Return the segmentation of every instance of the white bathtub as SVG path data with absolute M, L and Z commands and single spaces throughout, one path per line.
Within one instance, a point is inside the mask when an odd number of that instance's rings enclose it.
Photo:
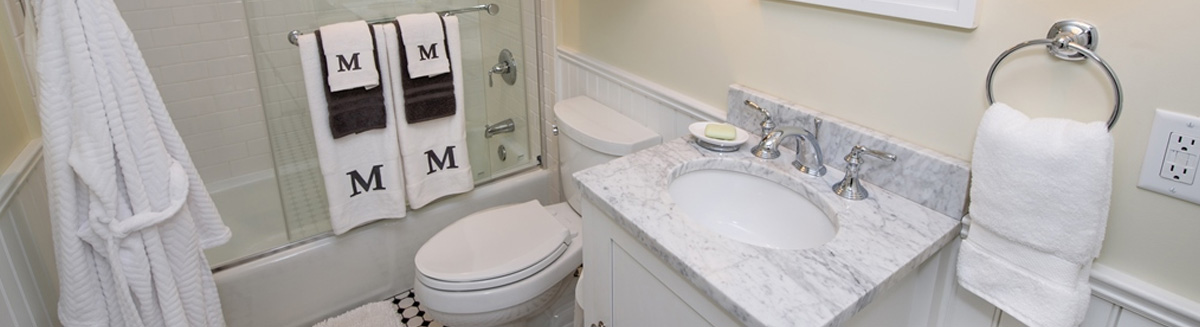
M 382 221 L 358 228 L 340 236 L 326 238 L 283 251 L 218 272 L 215 277 L 228 326 L 309 326 L 323 319 L 368 302 L 378 301 L 412 288 L 415 275 L 413 260 L 419 247 L 435 233 L 451 223 L 471 213 L 488 207 L 537 199 L 548 204 L 558 197 L 551 192 L 549 171 L 537 169 L 483 185 L 468 193 L 440 200 L 417 211 L 410 211 L 405 219 Z
M 242 176 L 238 180 L 217 182 L 208 186 L 211 195 L 218 208 L 223 220 L 233 233 L 233 237 L 226 244 L 204 251 L 210 265 L 215 267 L 246 255 L 269 250 L 288 243 L 287 230 L 280 201 L 280 195 L 273 170 L 266 170 Z

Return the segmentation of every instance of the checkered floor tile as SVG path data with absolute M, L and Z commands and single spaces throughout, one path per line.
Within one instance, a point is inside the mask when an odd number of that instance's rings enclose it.
M 422 326 L 433 327 L 445 327 L 441 323 L 434 321 L 429 317 L 419 301 L 415 297 L 415 293 L 408 291 L 394 297 L 391 302 L 396 306 L 396 311 L 401 317 L 401 321 L 405 326 L 412 327 Z

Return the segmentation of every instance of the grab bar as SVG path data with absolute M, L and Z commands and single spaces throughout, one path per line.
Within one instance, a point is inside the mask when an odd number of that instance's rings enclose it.
M 1026 47 L 1036 45 L 1046 45 L 1050 53 L 1061 59 L 1074 61 L 1086 59 L 1090 59 L 1102 66 L 1115 91 L 1115 105 L 1112 113 L 1107 122 L 1107 126 L 1110 131 L 1118 119 L 1122 108 L 1123 98 L 1123 93 L 1121 85 L 1114 71 L 1109 64 L 1098 56 L 1092 51 L 1098 43 L 1098 32 L 1094 26 L 1077 20 L 1066 20 L 1055 23 L 1048 33 L 1047 38 L 1028 41 L 1017 45 L 1003 52 L 994 62 L 988 72 L 986 79 L 986 93 L 989 104 L 994 104 L 992 83 L 994 73 L 1000 63 L 1013 52 Z
M 440 16 L 448 16 L 479 11 L 485 11 L 490 15 L 494 16 L 498 14 L 500 9 L 499 5 L 493 3 L 491 4 L 483 4 L 470 7 L 441 11 L 437 12 Z M 289 42 L 294 45 L 298 45 L 298 37 L 304 33 L 297 30 L 293 30 L 286 35 Z M 396 17 L 371 20 L 367 21 L 368 24 L 375 24 L 388 23 L 394 21 Z

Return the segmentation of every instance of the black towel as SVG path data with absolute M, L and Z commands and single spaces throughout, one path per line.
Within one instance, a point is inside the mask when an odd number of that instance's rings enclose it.
M 383 88 L 381 82 L 371 89 L 361 88 L 355 88 L 331 93 L 328 83 L 326 82 L 325 89 L 331 132 L 334 139 L 349 135 L 386 127 L 386 112 L 384 100 Z M 318 29 L 315 34 L 321 59 L 321 68 L 326 81 L 329 75 L 320 33 Z M 376 65 L 375 69 L 379 71 L 379 62 L 378 49 L 374 49 L 373 53 Z M 373 41 L 375 33 L 373 28 L 369 28 Z M 378 74 L 383 77 L 384 72 Z M 375 48 L 374 41 L 372 47 Z
M 453 116 L 456 112 L 456 101 L 454 89 L 453 71 L 455 67 L 451 66 L 449 72 L 430 77 L 411 78 L 407 66 L 407 58 L 400 26 L 397 22 L 393 21 L 398 33 L 400 49 L 399 54 L 400 59 L 401 81 L 404 92 L 405 115 L 407 123 L 411 124 L 446 117 Z M 444 38 L 442 43 L 448 60 L 451 54 L 448 49 L 448 41 Z M 443 31 L 445 30 L 445 23 L 442 19 Z

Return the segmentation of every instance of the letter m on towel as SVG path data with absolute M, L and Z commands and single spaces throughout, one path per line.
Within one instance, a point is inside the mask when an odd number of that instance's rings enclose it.
M 424 153 L 427 157 L 429 170 L 426 175 L 432 174 L 438 171 L 446 169 L 455 169 L 459 168 L 456 164 L 453 150 L 456 146 L 448 146 L 440 159 L 432 149 Z
M 364 180 L 360 173 L 356 170 L 346 173 L 346 175 L 349 175 L 351 180 L 351 184 L 353 192 L 350 197 L 356 196 L 364 192 L 367 192 L 371 190 L 385 190 L 384 186 L 382 184 L 381 171 L 382 165 L 375 165 L 368 177 Z M 370 185 L 374 183 L 375 187 L 372 189 Z M 361 185 L 362 191 L 358 190 Z
M 419 61 L 423 61 L 431 59 L 437 59 L 439 58 L 437 54 L 438 43 L 431 43 L 428 49 L 423 45 L 417 45 L 420 55 Z
M 345 56 L 340 54 L 336 55 L 338 62 L 339 67 L 338 72 L 344 72 L 348 70 L 361 70 L 361 67 L 359 63 L 359 54 L 361 54 L 357 52 L 352 54 L 349 60 L 346 59 Z

